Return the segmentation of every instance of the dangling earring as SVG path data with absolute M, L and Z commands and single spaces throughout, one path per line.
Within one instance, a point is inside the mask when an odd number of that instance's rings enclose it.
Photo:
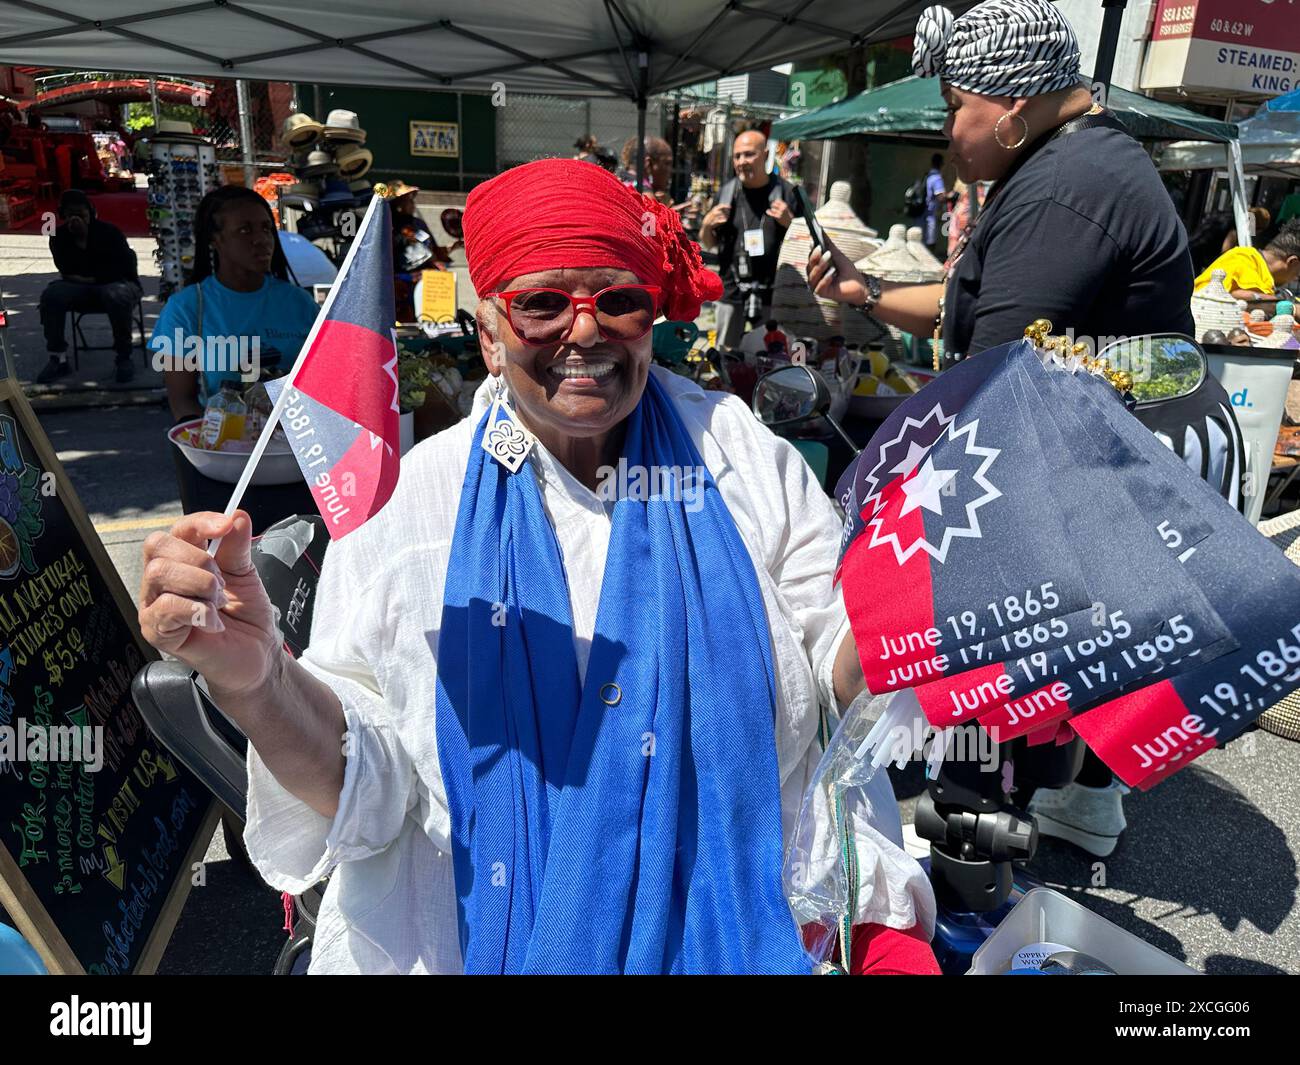
M 497 376 L 493 401 L 489 411 L 481 446 L 493 458 L 513 474 L 521 467 L 537 440 L 515 416 L 507 400 L 503 372 Z
M 1019 115 L 1011 111 L 1007 111 L 1002 114 L 995 124 L 993 132 L 995 141 L 1005 150 L 1015 150 L 1022 146 L 1026 141 L 1029 131 L 1028 123 Z M 1007 144 L 1003 143 L 1000 133 L 1003 122 L 1012 116 L 1021 123 L 1022 131 L 1020 138 L 1013 144 Z

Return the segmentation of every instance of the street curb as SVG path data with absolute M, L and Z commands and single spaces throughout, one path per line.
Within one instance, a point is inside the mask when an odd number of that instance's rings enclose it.
M 87 388 L 83 389 L 62 389 L 36 393 L 24 391 L 33 411 L 63 411 L 124 406 L 157 406 L 167 403 L 164 388 L 114 390 L 108 389 Z

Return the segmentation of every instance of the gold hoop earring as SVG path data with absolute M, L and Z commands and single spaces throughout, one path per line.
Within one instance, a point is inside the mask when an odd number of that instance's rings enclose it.
M 1025 143 L 1029 133 L 1028 123 L 1019 115 L 1011 111 L 1007 111 L 1002 114 L 995 124 L 993 132 L 995 140 L 999 146 L 1008 151 L 1017 149 Z M 1022 131 L 1020 138 L 1013 144 L 1004 144 L 999 133 L 1004 121 L 1012 117 L 1021 123 Z

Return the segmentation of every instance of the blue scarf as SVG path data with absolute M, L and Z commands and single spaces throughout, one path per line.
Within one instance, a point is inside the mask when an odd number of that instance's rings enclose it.
M 438 653 L 437 743 L 450 814 L 461 951 L 467 973 L 806 973 L 811 969 L 781 887 L 782 835 L 774 735 L 774 681 L 769 632 L 753 563 L 724 502 L 665 392 L 652 377 L 627 426 L 624 454 L 629 467 L 692 469 L 703 479 L 703 505 L 691 512 L 679 498 L 620 499 L 616 505 L 586 681 L 579 683 L 565 568 L 532 470 L 511 475 L 479 447 L 488 415 L 475 430 L 449 561 Z

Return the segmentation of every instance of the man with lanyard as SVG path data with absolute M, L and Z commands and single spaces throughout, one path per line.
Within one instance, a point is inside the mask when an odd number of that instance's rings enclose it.
M 737 176 L 722 186 L 717 204 L 703 217 L 700 233 L 702 247 L 719 252 L 719 270 L 724 282 L 724 299 L 715 304 L 717 319 L 717 346 L 724 350 L 738 347 L 747 318 L 768 319 L 780 245 L 796 214 L 790 185 L 782 177 L 766 172 L 767 140 L 761 131 L 753 130 L 737 135 L 733 147 L 733 164 Z M 746 314 L 746 303 L 756 297 L 758 305 L 753 314 Z

